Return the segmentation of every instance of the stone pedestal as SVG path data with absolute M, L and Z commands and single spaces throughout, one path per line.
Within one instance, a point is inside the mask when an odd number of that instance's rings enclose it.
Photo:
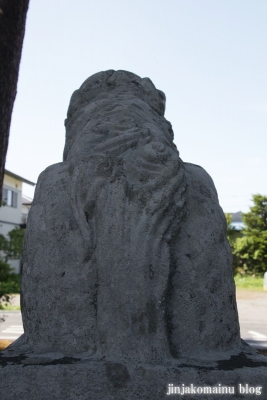
M 185 399 L 196 400 L 211 400 L 240 399 L 253 400 L 257 398 L 267 400 L 267 359 L 253 351 L 248 345 L 242 344 L 240 353 L 231 356 L 227 359 L 214 361 L 184 360 L 170 360 L 163 365 L 133 364 L 125 362 L 117 362 L 109 360 L 92 360 L 87 354 L 70 357 L 50 353 L 46 354 L 16 354 L 12 351 L 7 349 L 1 356 L 0 379 L 0 400 L 7 400 L 139 400 Z

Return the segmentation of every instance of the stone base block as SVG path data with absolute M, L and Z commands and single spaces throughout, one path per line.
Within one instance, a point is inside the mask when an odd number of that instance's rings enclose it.
M 191 400 L 252 399 L 267 400 L 267 359 L 250 348 L 243 346 L 243 351 L 226 359 L 215 361 L 182 360 L 176 361 L 171 360 L 163 366 L 157 365 L 133 364 L 108 360 L 90 360 L 87 356 L 63 357 L 58 354 L 32 355 L 10 353 L 8 349 L 0 354 L 0 400 L 7 400 L 140 400 L 185 399 Z

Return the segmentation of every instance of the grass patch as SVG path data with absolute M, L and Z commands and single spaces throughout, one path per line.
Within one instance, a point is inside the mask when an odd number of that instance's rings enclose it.
M 237 290 L 238 289 L 247 289 L 257 291 L 263 291 L 263 277 L 251 276 L 246 275 L 242 276 L 239 274 L 234 277 L 234 278 Z
M 2 304 L 1 304 L 0 305 L 0 310 L 9 311 L 20 311 L 21 309 L 19 305 Z

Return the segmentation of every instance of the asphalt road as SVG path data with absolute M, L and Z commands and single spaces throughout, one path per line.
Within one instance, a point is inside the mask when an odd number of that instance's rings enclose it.
M 267 349 L 267 291 L 259 291 L 237 290 L 237 303 L 241 333 L 241 337 L 247 342 L 254 347 L 261 349 Z
M 267 292 L 255 292 L 244 290 L 237 290 L 237 302 L 241 333 L 241 337 L 250 344 L 256 347 L 267 349 Z M 0 318 L 5 317 L 5 322 L 0 322 L 0 339 L 13 340 L 17 339 L 23 332 L 21 313 L 18 311 L 0 311 Z M 18 297 L 15 302 L 19 302 Z
M 0 322 L 0 340 L 4 339 L 13 341 L 17 339 L 23 332 L 23 329 L 21 313 L 20 311 L 16 311 L 12 312 L 6 311 L 4 312 L 0 311 L 0 318 L 4 317 L 5 321 L 4 322 Z

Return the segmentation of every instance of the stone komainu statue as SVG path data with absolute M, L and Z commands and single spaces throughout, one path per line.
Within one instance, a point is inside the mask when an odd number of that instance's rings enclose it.
M 210 177 L 201 167 L 183 162 L 174 144 L 171 124 L 164 118 L 165 96 L 147 77 L 143 79 L 129 72 L 108 70 L 91 76 L 72 96 L 66 121 L 66 140 L 63 162 L 50 166 L 40 175 L 28 222 L 24 246 L 22 290 L 22 313 L 25 333 L 14 346 L 38 352 L 60 351 L 67 355 L 86 352 L 94 359 L 102 358 L 150 363 L 161 363 L 174 358 L 204 358 L 239 347 L 240 340 L 230 250 L 226 237 L 226 225 L 223 212 L 219 205 L 216 190 Z

